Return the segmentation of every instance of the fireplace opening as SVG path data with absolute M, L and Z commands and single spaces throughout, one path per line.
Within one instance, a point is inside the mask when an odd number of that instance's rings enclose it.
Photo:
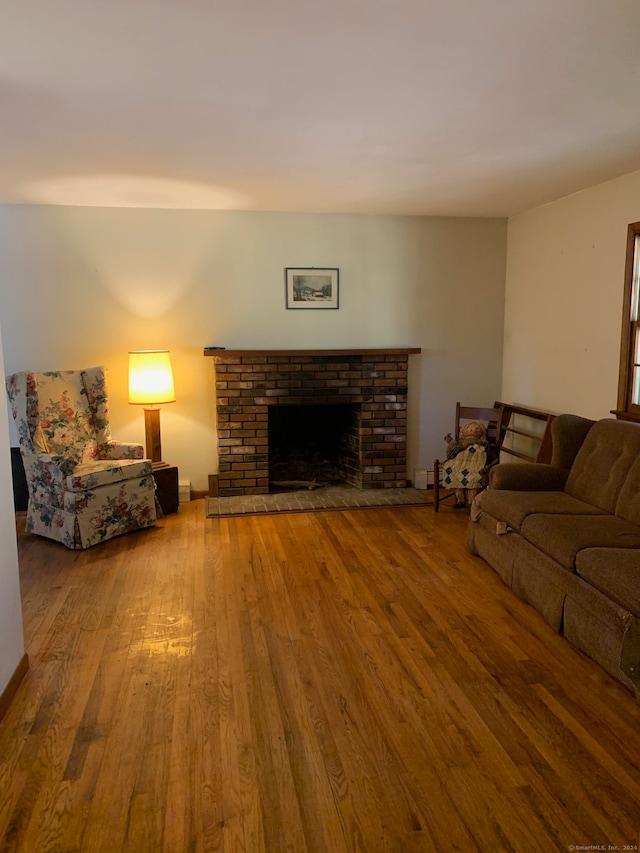
M 298 488 L 315 488 L 327 485 L 354 485 L 360 487 L 360 404 L 339 404 L 335 405 L 286 405 L 270 406 L 268 412 L 269 492 L 287 491 Z

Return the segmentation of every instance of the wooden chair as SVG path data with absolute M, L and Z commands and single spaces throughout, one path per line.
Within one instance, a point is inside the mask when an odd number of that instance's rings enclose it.
M 464 406 L 457 402 L 456 408 L 454 439 L 458 439 L 460 435 L 460 429 L 466 422 L 477 420 L 483 423 L 487 429 L 486 438 L 495 449 L 495 456 L 498 457 L 505 429 L 503 405 L 489 408 Z M 453 489 L 443 488 L 441 481 L 443 463 L 437 458 L 434 462 L 434 509 L 438 513 L 440 502 L 449 498 L 455 498 L 455 493 Z M 484 488 L 488 481 L 488 475 L 484 476 Z

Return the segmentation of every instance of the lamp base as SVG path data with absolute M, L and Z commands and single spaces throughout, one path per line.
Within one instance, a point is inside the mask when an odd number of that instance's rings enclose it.
M 151 460 L 154 465 L 159 463 L 162 465 L 161 443 L 160 422 L 160 412 L 159 408 L 150 408 L 144 407 L 145 423 L 146 457 Z

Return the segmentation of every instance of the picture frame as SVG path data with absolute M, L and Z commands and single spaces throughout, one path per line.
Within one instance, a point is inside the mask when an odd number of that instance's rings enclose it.
M 298 310 L 339 309 L 339 268 L 304 268 L 285 268 L 286 309 Z

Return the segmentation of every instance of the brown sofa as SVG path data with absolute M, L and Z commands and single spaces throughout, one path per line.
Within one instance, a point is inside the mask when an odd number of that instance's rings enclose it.
M 489 488 L 477 497 L 472 507 L 467 548 L 485 559 L 519 597 L 533 605 L 551 626 L 633 692 L 640 700 L 640 425 L 608 419 L 595 422 L 570 415 L 560 415 L 552 423 L 553 456 L 550 464 L 504 463 L 493 468 Z

